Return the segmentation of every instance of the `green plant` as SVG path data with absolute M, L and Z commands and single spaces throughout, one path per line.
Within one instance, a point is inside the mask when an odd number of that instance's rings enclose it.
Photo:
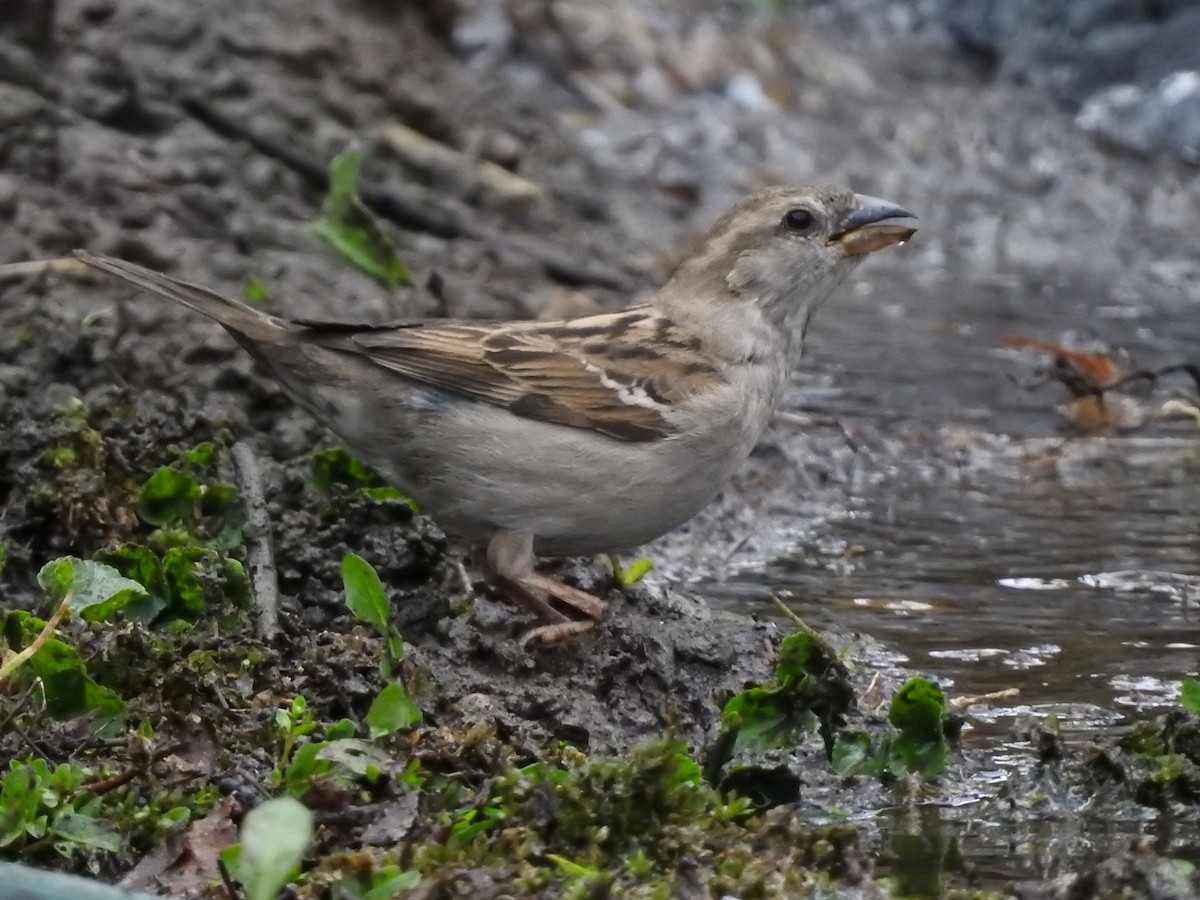
M 793 747 L 805 732 L 817 727 L 829 751 L 832 747 L 834 735 L 855 702 L 846 671 L 832 650 L 812 632 L 799 631 L 785 637 L 780 644 L 775 674 L 775 686 L 754 686 L 733 696 L 724 705 L 722 711 L 723 734 L 720 743 L 727 744 L 729 754 L 743 750 L 758 751 Z
M 1189 678 L 1184 678 L 1181 684 L 1180 693 L 1180 701 L 1184 710 L 1189 713 L 1196 716 L 1200 716 L 1200 680 Z
M 322 203 L 321 214 L 313 224 L 314 232 L 344 258 L 388 287 L 394 287 L 410 283 L 410 275 L 379 223 L 360 199 L 358 183 L 362 165 L 362 151 L 353 145 L 333 158 L 329 168 L 329 187 Z
M 262 280 L 255 276 L 250 276 L 245 283 L 243 291 L 243 296 L 247 303 L 254 305 L 259 305 L 264 303 L 270 299 L 270 291 L 266 283 Z
M 844 775 L 868 774 L 877 777 L 896 777 L 906 772 L 912 772 L 926 779 L 933 779 L 943 771 L 950 749 L 948 734 L 950 717 L 943 692 L 937 685 L 923 677 L 913 677 L 898 690 L 889 707 L 889 721 L 897 731 L 874 742 L 866 731 L 848 731 L 839 735 L 832 759 L 835 771 Z
M 95 558 L 144 586 L 145 595 L 127 606 L 126 615 L 142 624 L 193 623 L 215 602 L 226 598 L 241 606 L 248 605 L 250 588 L 242 563 L 226 554 L 242 544 L 245 512 L 235 485 L 206 478 L 214 467 L 218 450 L 211 442 L 204 442 L 180 453 L 174 464 L 157 469 L 140 488 L 134 505 L 141 520 L 156 527 L 143 544 L 126 543 L 100 551 Z
M 22 851 L 44 842 L 52 844 L 62 854 L 78 848 L 92 848 L 114 852 L 121 848 L 122 839 L 99 815 L 101 799 L 83 789 L 90 773 L 75 764 L 64 763 L 52 768 L 44 759 L 32 758 L 22 761 L 12 760 L 0 783 L 0 848 Z
M 182 454 L 177 464 L 161 467 L 152 474 L 139 491 L 135 504 L 136 511 L 142 520 L 158 529 L 150 538 L 150 543 L 161 547 L 182 546 L 202 546 L 221 551 L 229 551 L 242 543 L 245 514 L 236 486 L 224 482 L 202 483 L 198 476 L 213 465 L 216 450 L 207 441 Z
M 396 865 L 380 866 L 365 874 L 350 874 L 335 883 L 333 895 L 346 900 L 393 900 L 400 891 L 416 888 L 421 880 L 419 873 L 402 869 Z
M 418 510 L 417 504 L 410 498 L 404 497 L 399 490 L 387 484 L 376 471 L 353 457 L 342 448 L 338 447 L 315 452 L 312 461 L 312 484 L 322 492 L 329 493 L 341 486 L 353 492 L 359 492 L 377 501 L 389 501 L 394 500 L 406 502 L 414 512 Z
M 386 754 L 374 744 L 354 738 L 355 724 L 346 718 L 323 727 L 315 721 L 305 697 L 299 696 L 276 710 L 275 723 L 280 733 L 280 743 L 272 776 L 272 785 L 289 796 L 302 797 L 323 781 L 347 786 L 358 779 L 374 781 L 380 777 L 388 763 Z M 314 739 L 320 731 L 321 739 Z
M 372 738 L 379 737 L 415 727 L 421 720 L 421 713 L 404 684 L 400 670 L 404 657 L 403 640 L 398 630 L 390 623 L 387 597 L 378 574 L 365 560 L 354 554 L 348 554 L 343 558 L 342 575 L 347 605 L 359 620 L 371 626 L 384 641 L 384 653 L 379 667 L 386 683 L 368 711 L 366 719 Z
M 0 643 L 0 692 L 19 676 L 30 675 L 40 681 L 48 712 L 55 717 L 70 718 L 89 711 L 115 718 L 123 709 L 123 701 L 112 691 L 91 680 L 76 649 L 54 635 L 60 622 L 73 611 L 86 621 L 104 620 L 134 600 L 147 594 L 145 588 L 107 565 L 66 556 L 46 564 L 39 572 L 38 581 L 55 608 L 48 620 L 42 620 L 20 609 L 5 615 Z
M 517 867 L 527 895 L 542 894 L 552 881 L 558 886 L 546 895 L 577 896 L 570 891 L 614 886 L 594 896 L 626 896 L 614 883 L 619 879 L 624 887 L 651 882 L 668 889 L 677 865 L 707 871 L 719 866 L 731 871 L 745 864 L 731 861 L 734 854 L 752 857 L 762 850 L 746 829 L 755 819 L 751 805 L 742 797 L 725 796 L 706 782 L 700 767 L 678 739 L 659 739 L 634 748 L 624 758 L 588 757 L 568 746 L 549 749 L 538 763 L 504 769 L 473 793 L 468 785 L 449 780 L 423 795 L 430 804 L 446 804 L 438 818 L 443 838 L 414 845 L 412 867 L 432 876 L 449 869 L 500 863 Z M 675 896 L 669 889 L 663 893 L 631 892 L 628 896 Z M 793 860 L 803 861 L 805 849 L 792 845 Z M 784 841 L 796 842 L 796 835 L 781 836 Z
M 614 579 L 620 587 L 627 588 L 641 581 L 653 568 L 653 562 L 646 558 L 639 558 L 630 563 L 629 567 L 623 567 L 617 554 L 609 554 L 608 558 L 613 571 Z
M 480 807 L 471 806 L 457 811 L 450 818 L 450 838 L 451 842 L 466 843 L 487 832 L 503 822 L 506 813 L 499 806 L 487 805 Z
M 300 862 L 314 835 L 313 815 L 301 802 L 289 797 L 280 797 L 263 803 L 248 813 L 242 825 L 239 843 L 226 848 L 221 853 L 221 861 L 231 876 L 244 886 L 246 900 L 274 900 L 281 889 L 298 875 Z
M 173 621 L 188 623 L 196 622 L 207 607 L 221 598 L 226 598 L 243 607 L 249 604 L 249 581 L 240 561 L 209 548 L 197 545 L 171 546 L 160 554 L 146 545 L 128 543 L 97 553 L 97 559 L 146 587 L 146 595 L 128 605 L 125 610 L 127 617 L 144 624 L 161 624 Z

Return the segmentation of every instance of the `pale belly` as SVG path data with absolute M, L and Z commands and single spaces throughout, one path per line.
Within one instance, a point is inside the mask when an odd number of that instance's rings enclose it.
M 517 418 L 494 408 L 478 407 L 478 415 L 439 421 L 435 435 L 414 434 L 408 466 L 403 459 L 393 460 L 391 474 L 441 526 L 460 537 L 483 542 L 502 530 L 534 536 L 536 554 L 559 556 L 587 555 L 633 548 L 649 542 L 691 519 L 716 495 L 737 466 L 745 459 L 758 436 L 731 427 L 654 442 L 624 442 L 588 431 Z

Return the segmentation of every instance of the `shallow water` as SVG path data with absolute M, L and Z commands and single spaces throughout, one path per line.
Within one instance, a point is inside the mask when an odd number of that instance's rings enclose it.
M 845 571 L 834 576 L 786 556 L 763 572 L 739 578 L 790 592 L 792 607 L 814 627 L 865 632 L 902 654 L 904 666 L 932 675 L 955 694 L 975 695 L 1012 687 L 1022 690 L 1017 704 L 995 711 L 996 716 L 1031 709 L 1083 725 L 1109 723 L 1126 707 L 1144 708 L 1169 698 L 1179 678 L 1195 672 L 1200 645 L 1200 541 L 1196 531 L 1196 510 L 1200 508 L 1200 483 L 1174 480 L 1173 465 L 1187 459 L 1196 474 L 1195 450 L 1172 441 L 1139 466 L 1105 468 L 1069 485 L 1056 477 L 1023 483 L 974 471 L 956 483 L 890 486 L 842 520 L 829 524 L 826 538 L 847 547 Z
M 1000 769 L 974 786 L 981 795 L 994 794 L 1010 769 L 1031 764 L 1028 752 L 1005 753 L 1021 722 L 1054 713 L 1072 740 L 1120 728 L 1128 715 L 1175 702 L 1179 680 L 1200 670 L 1200 429 L 1188 421 L 1155 423 L 1131 435 L 1067 439 L 1054 405 L 1065 398 L 1056 384 L 1031 393 L 1014 382 L 1032 372 L 1036 360 L 1001 348 L 1003 335 L 1014 332 L 1052 339 L 1086 322 L 1094 333 L 1131 349 L 1139 365 L 1158 366 L 1200 356 L 1200 319 L 1186 309 L 1099 300 L 1091 290 L 1032 292 L 1018 287 L 961 286 L 861 291 L 818 325 L 806 383 L 796 398 L 803 413 L 836 419 L 865 439 L 863 452 L 905 436 L 886 464 L 890 471 L 848 492 L 848 507 L 810 518 L 804 531 L 788 519 L 812 510 L 805 497 L 772 503 L 781 534 L 804 534 L 804 539 L 729 579 L 702 588 L 715 605 L 777 617 L 767 591 L 784 593 L 792 609 L 816 629 L 867 634 L 883 644 L 883 660 L 932 677 L 952 696 L 975 696 L 1017 687 L 1019 696 L 973 707 L 963 745 L 990 749 Z M 894 875 L 914 878 L 911 893 L 936 897 L 941 874 L 969 869 L 992 886 L 1078 869 L 1081 857 L 1100 859 L 1135 835 L 1169 845 L 1177 824 L 1150 814 L 1124 822 L 1076 811 L 1061 821 L 1033 822 L 1020 835 L 1001 824 L 975 819 L 969 796 L 925 808 L 882 811 L 879 816 Z M 1156 399 L 1188 386 L 1186 381 L 1163 386 Z M 956 458 L 945 446 L 957 440 L 965 449 Z

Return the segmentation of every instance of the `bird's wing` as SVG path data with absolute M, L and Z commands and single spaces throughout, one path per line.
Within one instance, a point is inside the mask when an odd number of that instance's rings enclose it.
M 721 371 L 703 354 L 699 341 L 656 311 L 646 307 L 567 321 L 506 323 L 430 322 L 416 326 L 363 332 L 350 338 L 359 352 L 375 363 L 418 382 L 507 408 L 516 415 L 600 432 L 624 441 L 648 441 L 673 433 L 668 414 L 675 405 L 722 382 Z

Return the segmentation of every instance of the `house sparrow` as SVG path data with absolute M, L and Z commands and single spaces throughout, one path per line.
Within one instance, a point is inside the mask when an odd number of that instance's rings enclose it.
M 543 597 L 553 598 L 596 619 L 605 607 L 595 596 L 534 571 L 535 555 L 573 556 L 625 550 L 648 542 L 686 522 L 710 501 L 759 440 L 782 397 L 814 311 L 867 253 L 908 240 L 915 233 L 909 212 L 888 202 L 823 185 L 771 188 L 741 201 L 724 214 L 648 303 L 617 312 L 556 321 L 418 320 L 380 325 L 358 325 L 282 319 L 208 290 L 121 260 L 76 252 L 83 262 L 215 319 L 272 374 L 287 394 L 452 533 L 485 546 L 493 584 L 550 623 L 530 634 L 548 640 L 588 628 L 592 623 L 572 621 Z

